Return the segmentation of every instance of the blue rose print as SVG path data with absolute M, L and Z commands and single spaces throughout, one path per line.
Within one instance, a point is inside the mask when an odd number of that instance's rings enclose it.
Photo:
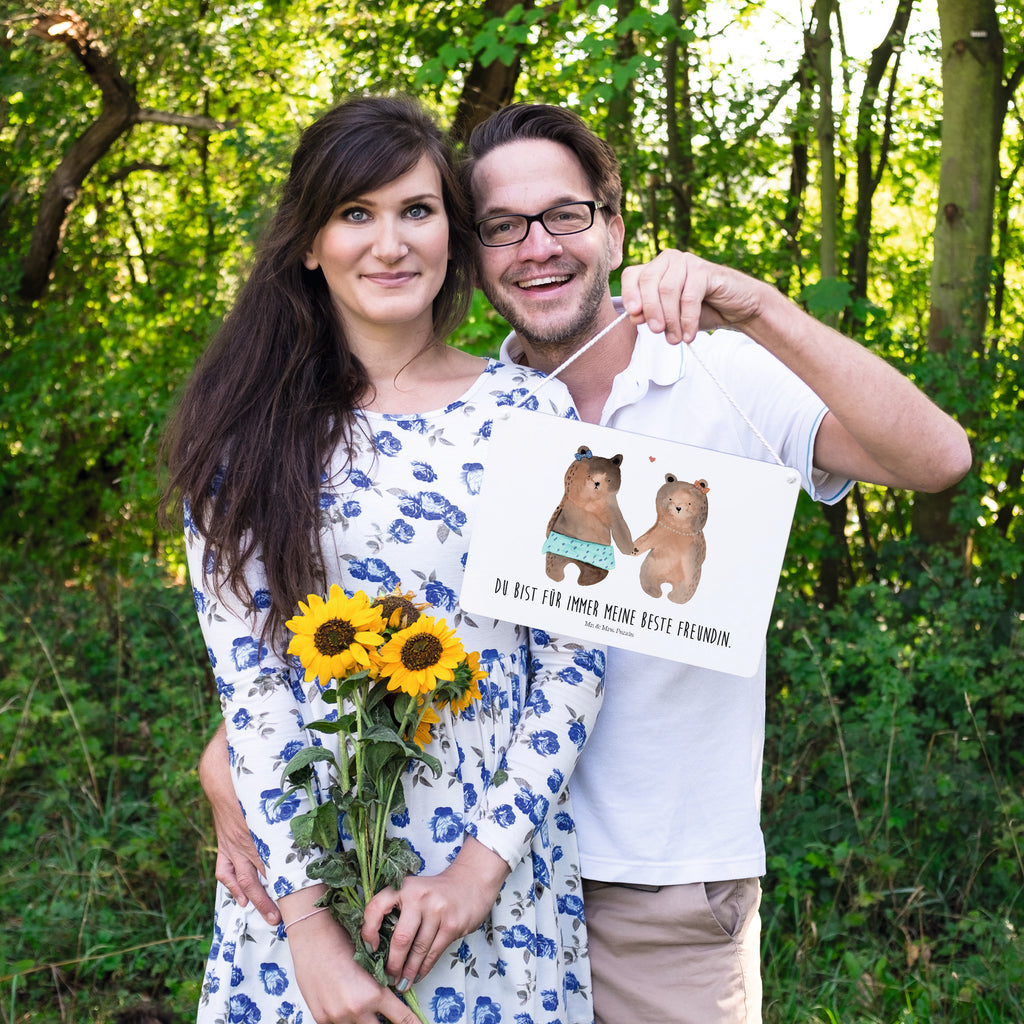
M 292 892 L 294 888 L 291 882 L 283 877 L 279 877 L 275 882 L 273 886 L 275 896 L 279 898 Z
M 542 688 L 536 688 L 531 692 L 526 705 L 538 714 L 543 714 L 551 711 L 551 706 Z
M 198 613 L 201 615 L 205 613 L 207 605 L 207 600 L 204 592 L 196 588 L 193 588 L 193 600 Z
M 246 728 L 251 723 L 251 716 L 247 709 L 241 707 L 232 717 L 232 723 L 237 729 L 242 730 Z
M 388 532 L 392 539 L 400 543 L 407 544 L 411 543 L 415 536 L 415 531 L 413 527 L 403 519 L 396 519 L 390 525 Z
M 424 595 L 427 601 L 437 609 L 452 611 L 456 609 L 458 597 L 454 590 L 446 586 L 442 582 L 434 580 L 427 583 L 424 588 Z
M 431 1002 L 431 1006 L 435 1019 L 441 1024 L 454 1024 L 462 1018 L 465 1011 L 465 998 L 454 989 L 449 987 L 438 987 Z
M 480 493 L 483 477 L 484 469 L 482 463 L 465 463 L 462 467 L 462 480 L 466 487 L 468 493 L 472 495 L 476 495 Z
M 364 560 L 354 559 L 348 563 L 348 570 L 353 578 L 371 583 L 379 583 L 389 591 L 400 584 L 400 577 L 380 558 L 368 558 Z
M 530 741 L 531 746 L 535 751 L 544 756 L 552 756 L 558 753 L 560 746 L 557 736 L 553 731 L 547 730 L 537 730 L 531 734 Z
M 549 888 L 551 884 L 551 877 L 546 861 L 535 852 L 531 852 L 534 882 L 545 888 Z
M 554 819 L 556 827 L 559 831 L 570 832 L 574 830 L 574 821 L 572 817 L 568 812 L 560 811 L 555 814 Z
M 228 1018 L 229 1024 L 258 1024 L 263 1017 L 258 1007 L 247 995 L 241 993 L 231 996 L 229 1003 L 229 1014 Z
M 603 675 L 605 670 L 605 654 L 603 651 L 594 649 L 586 649 L 574 653 L 573 660 L 576 665 L 585 671 L 590 672 L 596 672 Z
M 552 1011 L 558 1008 L 558 994 L 553 990 L 544 990 L 541 994 L 542 1004 L 545 1010 Z
M 281 966 L 275 963 L 260 963 L 260 979 L 267 994 L 277 996 L 282 995 L 289 985 L 287 973 Z
M 354 499 L 346 500 L 342 505 L 342 512 L 345 517 L 350 518 L 355 518 L 362 514 L 362 508 L 360 502 Z
M 540 646 L 548 646 L 550 643 L 550 636 L 543 630 L 535 627 L 532 631 L 532 637 L 536 644 Z
M 284 801 L 278 802 L 283 793 L 280 787 L 261 791 L 261 807 L 263 815 L 266 821 L 271 824 L 291 819 L 299 808 L 300 802 L 299 797 L 295 794 L 290 794 Z
M 548 776 L 547 783 L 548 789 L 553 794 L 558 793 L 562 787 L 565 777 L 560 770 L 556 769 Z
M 582 722 L 571 722 L 569 729 L 569 738 L 575 745 L 578 750 L 582 750 L 587 738 L 587 732 L 585 727 Z
M 583 675 L 577 668 L 565 667 L 559 671 L 559 677 L 572 685 L 579 685 L 583 679 Z
M 389 431 L 381 431 L 376 434 L 375 441 L 375 447 L 378 453 L 382 455 L 392 457 L 401 452 L 402 448 L 402 443 L 396 436 Z
M 261 659 L 267 654 L 266 648 L 254 637 L 239 637 L 234 640 L 232 651 L 232 657 L 236 671 L 241 671 L 258 667 Z
M 230 984 L 232 988 L 238 987 L 244 980 L 244 973 L 237 965 L 232 967 Z
M 420 461 L 411 462 L 414 478 L 424 483 L 431 483 L 437 479 L 437 475 L 432 466 L 428 463 Z
M 525 924 L 516 924 L 506 930 L 502 937 L 502 945 L 506 948 L 513 949 L 517 948 L 533 950 L 536 943 L 536 936 Z
M 351 486 L 360 489 L 373 489 L 373 480 L 364 472 L 358 469 L 353 469 L 349 476 L 348 481 Z
M 336 504 L 337 500 L 336 496 L 330 493 L 321 492 L 319 499 L 319 505 L 320 509 L 325 511 L 331 508 Z
M 494 809 L 494 818 L 497 823 L 503 827 L 507 828 L 512 826 L 515 822 L 516 818 L 515 812 L 511 806 L 507 804 L 503 804 Z
M 457 814 L 451 807 L 438 807 L 430 821 L 431 830 L 435 842 L 447 843 L 455 841 L 463 832 L 463 824 L 461 815 Z
M 429 423 L 422 417 L 414 417 L 412 418 L 400 419 L 396 421 L 398 427 L 407 431 L 418 434 L 426 434 L 429 430 Z
M 535 952 L 538 957 L 548 959 L 555 959 L 557 952 L 557 945 L 553 938 L 537 934 L 535 946 Z
M 576 918 L 582 922 L 584 919 L 584 904 L 582 899 L 578 895 L 572 894 L 563 894 L 558 897 L 557 904 L 560 912 Z
M 306 745 L 300 740 L 291 740 L 280 752 L 279 757 L 281 761 L 286 762 L 296 755 Z
M 500 1004 L 488 997 L 481 996 L 477 998 L 472 1015 L 472 1024 L 500 1024 L 501 1020 Z M 551 1008 L 545 1004 L 545 1010 Z
M 538 794 L 533 793 L 523 788 L 515 800 L 516 806 L 535 824 L 539 824 L 546 816 L 549 805 L 549 801 L 544 797 Z

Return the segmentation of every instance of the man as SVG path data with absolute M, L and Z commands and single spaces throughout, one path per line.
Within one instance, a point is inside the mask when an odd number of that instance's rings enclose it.
M 727 1024 L 760 1020 L 759 901 L 765 855 L 759 820 L 761 758 L 764 738 L 765 667 L 747 679 L 613 649 L 608 658 L 605 705 L 571 783 L 579 838 L 598 1024 Z M 584 420 L 754 458 L 770 457 L 733 401 L 820 501 L 839 501 L 854 479 L 927 491 L 948 488 L 967 472 L 972 458 L 964 431 L 901 375 L 867 350 L 814 320 L 769 285 L 688 254 L 674 253 L 623 273 L 624 305 L 631 315 L 559 374 Z M 478 218 L 480 287 L 516 332 L 503 345 L 503 358 L 551 372 L 620 314 L 607 280 L 622 258 L 621 186 L 615 154 L 573 114 L 553 106 L 521 104 L 502 109 L 474 132 L 465 174 Z M 217 873 L 237 897 L 244 889 L 262 911 L 273 912 L 255 877 L 243 824 L 230 813 L 230 799 L 214 800 L 221 848 Z M 208 792 L 227 781 L 222 750 L 210 749 L 201 772 Z

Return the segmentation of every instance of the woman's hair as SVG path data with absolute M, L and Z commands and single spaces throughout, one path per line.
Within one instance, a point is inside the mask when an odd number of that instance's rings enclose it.
M 577 157 L 596 199 L 605 203 L 604 213 L 610 217 L 619 213 L 622 199 L 621 175 L 618 161 L 611 147 L 593 132 L 579 116 L 564 107 L 545 104 L 515 103 L 501 109 L 473 129 L 467 148 L 467 155 L 461 168 L 463 184 L 467 194 L 472 196 L 472 175 L 477 162 L 495 149 L 514 142 L 539 139 L 560 143 Z
M 321 269 L 310 271 L 302 262 L 318 233 L 339 205 L 397 180 L 426 156 L 438 168 L 449 226 L 450 256 L 446 278 L 432 308 L 436 344 L 464 319 L 472 294 L 472 238 L 468 209 L 455 172 L 449 144 L 430 116 L 413 100 L 402 97 L 364 97 L 341 103 L 302 132 L 276 212 L 258 247 L 254 266 L 232 309 L 199 362 L 170 423 L 163 446 L 170 476 L 162 507 L 164 518 L 184 498 L 193 522 L 205 538 L 204 566 L 218 565 L 215 578 L 243 601 L 253 601 L 244 576 L 249 561 L 258 555 L 263 561 L 271 605 L 264 640 L 278 639 L 283 624 L 306 594 L 326 587 L 319 535 L 319 485 L 336 448 L 351 452 L 355 408 L 371 391 L 368 375 L 350 349 Z

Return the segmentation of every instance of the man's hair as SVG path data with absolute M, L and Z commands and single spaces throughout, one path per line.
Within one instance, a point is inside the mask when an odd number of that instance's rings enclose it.
M 596 199 L 605 204 L 605 214 L 612 216 L 620 213 L 622 190 L 619 163 L 610 146 L 593 132 L 578 115 L 562 107 L 553 105 L 519 103 L 502 108 L 473 130 L 468 145 L 468 155 L 462 166 L 463 181 L 468 194 L 472 196 L 472 177 L 476 164 L 493 150 L 507 144 L 524 140 L 541 139 L 563 144 L 578 158 Z

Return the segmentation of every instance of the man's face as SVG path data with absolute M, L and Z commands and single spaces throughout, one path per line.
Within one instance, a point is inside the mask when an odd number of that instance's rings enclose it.
M 614 317 L 607 280 L 611 271 L 621 263 L 624 228 L 621 216 L 607 217 L 598 210 L 591 228 L 578 234 L 553 236 L 538 222 L 530 223 L 528 237 L 516 244 L 488 248 L 478 242 L 476 248 L 481 290 L 523 340 L 536 348 L 575 350 Z M 509 143 L 491 151 L 475 165 L 472 181 L 477 219 L 506 214 L 535 214 L 562 203 L 596 199 L 576 154 L 558 142 L 531 139 Z

